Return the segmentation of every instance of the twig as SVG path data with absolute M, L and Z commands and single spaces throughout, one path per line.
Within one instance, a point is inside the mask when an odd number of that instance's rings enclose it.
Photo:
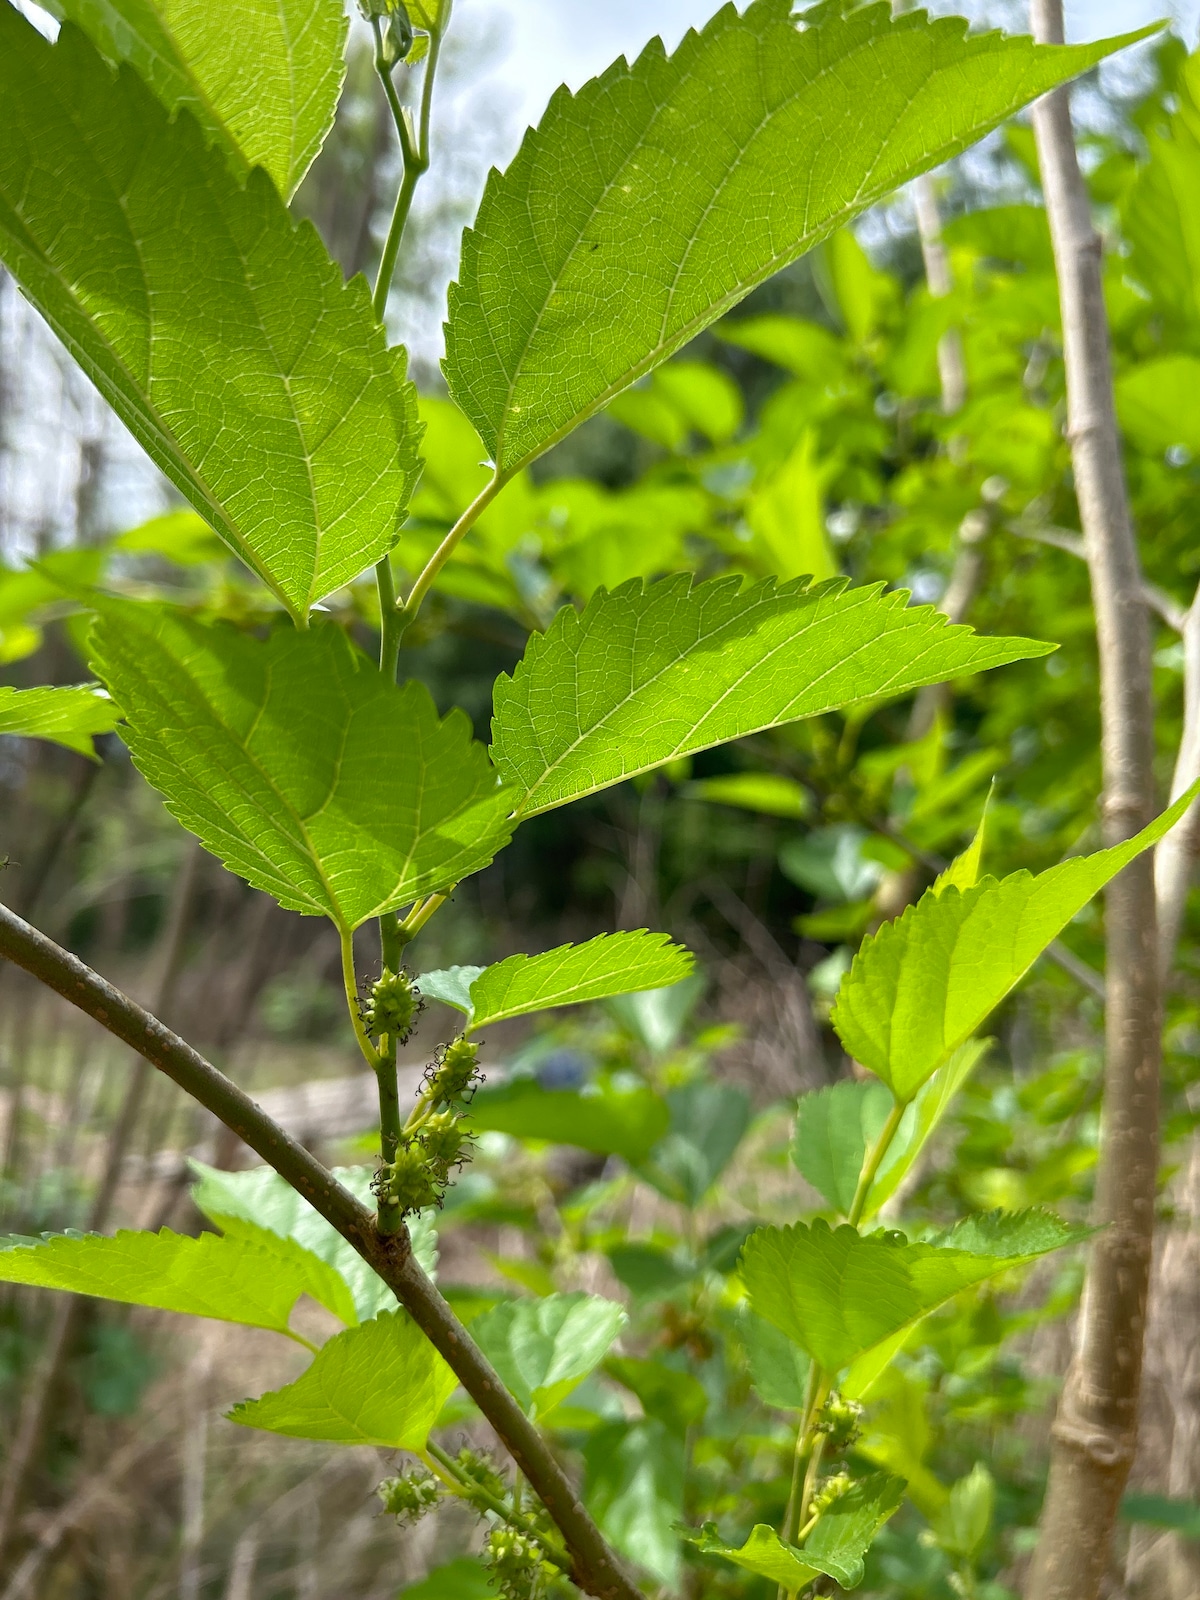
M 1107 1568 L 1117 1509 L 1135 1449 L 1159 1149 L 1161 1009 L 1153 862 L 1144 854 L 1113 879 L 1106 896 L 1107 978 L 1105 1091 L 1096 1195 L 1097 1220 L 1105 1225 L 1093 1244 L 1076 1351 L 1055 1422 L 1047 1495 L 1028 1593 L 1029 1600 L 1096 1600 Z M 1067 89 L 1056 90 L 1034 105 L 1033 119 L 1059 285 L 1067 391 L 1067 433 L 1093 594 L 1100 660 L 1105 842 L 1112 845 L 1128 839 L 1149 820 L 1155 808 L 1150 632 L 1116 421 L 1101 265 L 1102 244 L 1092 225 L 1088 194 L 1079 168 Z M 1062 0 L 1031 0 L 1035 35 L 1044 44 L 1064 41 Z
M 123 1040 L 226 1125 L 316 1208 L 379 1274 L 446 1361 L 498 1435 L 558 1526 L 573 1560 L 572 1581 L 597 1600 L 642 1600 L 641 1594 L 583 1506 L 559 1462 L 413 1256 L 407 1232 L 385 1237 L 376 1231 L 375 1217 L 317 1160 L 221 1072 L 160 1021 L 6 907 L 0 906 L 0 952 Z
M 1156 848 L 1154 865 L 1158 923 L 1160 973 L 1164 984 L 1173 966 L 1192 870 L 1200 840 L 1200 807 L 1194 806 Z M 1173 802 L 1200 776 L 1200 585 L 1180 627 L 1184 653 L 1184 723 L 1169 795 Z
M 1053 525 L 1033 526 L 1021 519 L 1007 524 L 1007 531 L 1016 536 L 1063 550 L 1081 560 L 1087 560 L 1084 538 L 1080 535 Z M 1143 578 L 1140 587 L 1144 601 L 1172 629 L 1182 634 L 1190 613 L 1158 586 Z

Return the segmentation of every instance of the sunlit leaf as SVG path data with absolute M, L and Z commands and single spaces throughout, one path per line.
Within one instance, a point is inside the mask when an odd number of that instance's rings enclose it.
M 198 1179 L 190 1191 L 194 1205 L 227 1234 L 237 1235 L 245 1226 L 293 1240 L 329 1266 L 345 1283 L 361 1322 L 397 1305 L 395 1295 L 353 1247 L 287 1182 L 266 1165 L 234 1171 L 213 1168 L 193 1159 L 190 1164 Z M 437 1263 L 436 1236 L 429 1212 L 408 1220 L 414 1252 L 426 1272 L 433 1275 Z M 375 1204 L 371 1190 L 372 1168 L 333 1168 L 333 1176 L 369 1208 Z
M 452 394 L 477 428 L 502 473 L 518 468 L 676 350 L 780 268 L 918 173 L 948 160 L 1038 95 L 1103 58 L 1128 40 L 1064 49 L 967 31 L 965 21 L 909 13 L 893 21 L 886 6 L 823 9 L 821 20 L 797 26 L 791 0 L 757 0 L 741 14 L 729 4 L 668 57 L 655 39 L 631 67 L 622 58 L 575 94 L 561 88 L 505 173 L 491 174 L 474 228 L 465 235 L 459 278 L 450 293 L 446 370 Z
M 842 1588 L 853 1588 L 863 1580 L 865 1554 L 880 1528 L 899 1507 L 905 1488 L 904 1481 L 884 1473 L 873 1473 L 858 1480 L 824 1512 L 802 1548 L 784 1543 L 772 1528 L 757 1524 L 742 1547 L 735 1548 L 723 1543 L 712 1524 L 691 1540 L 702 1552 L 721 1556 L 748 1571 L 777 1583 L 789 1596 L 797 1593 L 821 1574 L 834 1578 Z
M 405 353 L 388 349 L 361 277 L 346 285 L 309 223 L 295 224 L 270 179 L 257 168 L 242 184 L 186 111 L 171 118 L 129 66 L 114 75 L 73 27 L 52 47 L 11 5 L 0 6 L 0 100 L 5 108 L 0 151 L 0 256 L 28 297 L 151 458 L 212 527 L 298 618 L 319 599 L 354 578 L 395 544 L 418 467 L 415 392 L 404 380 Z
M 847 590 L 842 582 L 805 588 L 796 582 L 743 587 L 736 577 L 695 584 L 685 575 L 644 586 L 637 581 L 595 596 L 581 614 L 565 607 L 545 634 L 533 636 L 512 677 L 496 680 L 492 751 L 501 776 L 519 792 L 521 814 L 533 815 L 689 754 L 763 729 L 876 697 L 900 695 L 920 685 L 1047 653 L 1051 647 L 1030 640 L 980 637 L 928 607 L 907 606 L 902 592 L 883 594 L 879 585 Z
M 128 721 L 123 732 L 136 763 L 179 821 L 230 868 L 292 910 L 328 916 L 344 930 L 452 884 L 487 864 L 508 837 L 510 800 L 499 790 L 484 749 L 471 740 L 470 723 L 460 710 L 440 721 L 427 690 L 414 680 L 399 689 L 353 648 L 340 628 L 327 623 L 303 632 L 281 627 L 264 643 L 223 626 L 209 627 L 169 608 L 104 599 L 91 641 L 95 664 Z
M 509 1018 L 566 1005 L 578 1004 L 628 993 L 668 986 L 688 976 L 694 964 L 689 951 L 671 943 L 666 934 L 637 931 L 597 936 L 581 945 L 565 945 L 536 956 L 517 954 L 483 970 L 470 986 L 471 1026 L 475 1031 Z
M 121 714 L 112 701 L 86 687 L 16 689 L 0 685 L 0 735 L 14 735 L 39 738 L 57 743 L 86 756 L 94 756 L 93 735 L 113 731 Z
M 338 0 L 238 0 L 234 5 L 178 0 L 47 0 L 47 9 L 82 28 L 106 59 L 115 64 L 126 60 L 140 73 L 170 113 L 187 110 L 243 174 L 255 165 L 264 166 L 285 198 L 295 190 L 331 127 L 343 80 L 347 17 Z
M 75 1233 L 44 1236 L 41 1240 L 12 1237 L 0 1242 L 0 1281 L 49 1288 L 268 1329 L 286 1334 L 292 1310 L 302 1293 L 322 1299 L 328 1295 L 328 1267 L 297 1244 L 281 1240 L 266 1249 L 260 1241 L 205 1233 L 195 1238 L 163 1230 L 156 1232 L 119 1231 L 114 1237 Z
M 828 1373 L 835 1374 L 909 1327 L 963 1289 L 1085 1236 L 1087 1230 L 1074 1229 L 1045 1213 L 1021 1213 L 1013 1216 L 969 1219 L 934 1245 L 911 1243 L 899 1232 L 864 1236 L 848 1225 L 832 1229 L 823 1221 L 757 1230 L 743 1250 L 741 1270 L 752 1309 L 809 1352 Z
M 406 1313 L 386 1312 L 327 1341 L 298 1380 L 281 1389 L 235 1406 L 227 1415 L 236 1423 L 277 1433 L 323 1441 L 419 1451 L 424 1448 L 430 1430 L 457 1383 L 455 1375 Z
M 1084 857 L 1074 857 L 1036 876 L 1022 870 L 999 881 L 989 876 L 962 892 L 952 886 L 926 892 L 920 901 L 863 943 L 839 989 L 832 1022 L 850 1055 L 886 1082 L 902 1102 L 912 1099 L 921 1086 L 977 1029 L 1071 919 L 1121 869 L 1168 831 L 1195 798 L 1195 787 L 1139 834 L 1121 845 Z

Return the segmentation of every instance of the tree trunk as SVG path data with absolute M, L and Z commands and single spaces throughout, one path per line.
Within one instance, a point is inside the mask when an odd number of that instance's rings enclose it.
M 1113 881 L 1106 896 L 1107 983 L 1105 1087 L 1095 1220 L 1105 1226 L 1093 1245 L 1075 1352 L 1053 1431 L 1050 1475 L 1040 1537 L 1028 1589 L 1029 1600 L 1096 1600 L 1109 1562 L 1113 1528 L 1135 1448 L 1158 1161 L 1161 1005 L 1152 860 L 1143 855 Z M 1106 845 L 1118 843 L 1142 828 L 1154 813 L 1152 696 L 1149 629 L 1116 423 L 1101 269 L 1101 249 L 1076 155 L 1067 91 L 1058 89 L 1034 106 L 1034 124 L 1059 283 L 1067 380 L 1068 435 L 1096 615 L 1100 665 L 1104 784 L 1103 821 Z M 1062 0 L 1033 0 L 1034 32 L 1041 42 L 1063 42 Z

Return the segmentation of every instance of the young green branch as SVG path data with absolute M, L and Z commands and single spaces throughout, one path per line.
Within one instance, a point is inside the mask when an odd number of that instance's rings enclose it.
M 406 1230 L 387 1238 L 377 1231 L 375 1217 L 320 1162 L 194 1048 L 82 962 L 0 904 L 0 953 L 105 1027 L 217 1117 L 292 1186 L 340 1233 L 383 1279 L 454 1372 L 540 1498 L 561 1533 L 571 1557 L 573 1582 L 596 1600 L 642 1600 L 640 1592 L 582 1504 L 557 1459 L 416 1260 Z

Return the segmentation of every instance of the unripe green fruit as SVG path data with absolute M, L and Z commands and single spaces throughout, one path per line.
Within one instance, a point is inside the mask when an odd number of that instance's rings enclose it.
M 403 1042 L 407 1040 L 414 1022 L 423 1005 L 419 992 L 415 987 L 409 974 L 403 969 L 398 973 L 392 973 L 386 966 L 372 988 L 364 1013 L 364 1023 L 371 1036 L 389 1035 Z
M 435 1103 L 449 1104 L 463 1098 L 477 1080 L 478 1045 L 460 1036 L 444 1047 L 439 1059 L 430 1070 L 428 1097 Z
M 439 1489 L 436 1481 L 430 1473 L 418 1470 L 412 1473 L 387 1479 L 379 1484 L 376 1491 L 387 1513 L 414 1522 L 437 1505 L 439 1498 Z

